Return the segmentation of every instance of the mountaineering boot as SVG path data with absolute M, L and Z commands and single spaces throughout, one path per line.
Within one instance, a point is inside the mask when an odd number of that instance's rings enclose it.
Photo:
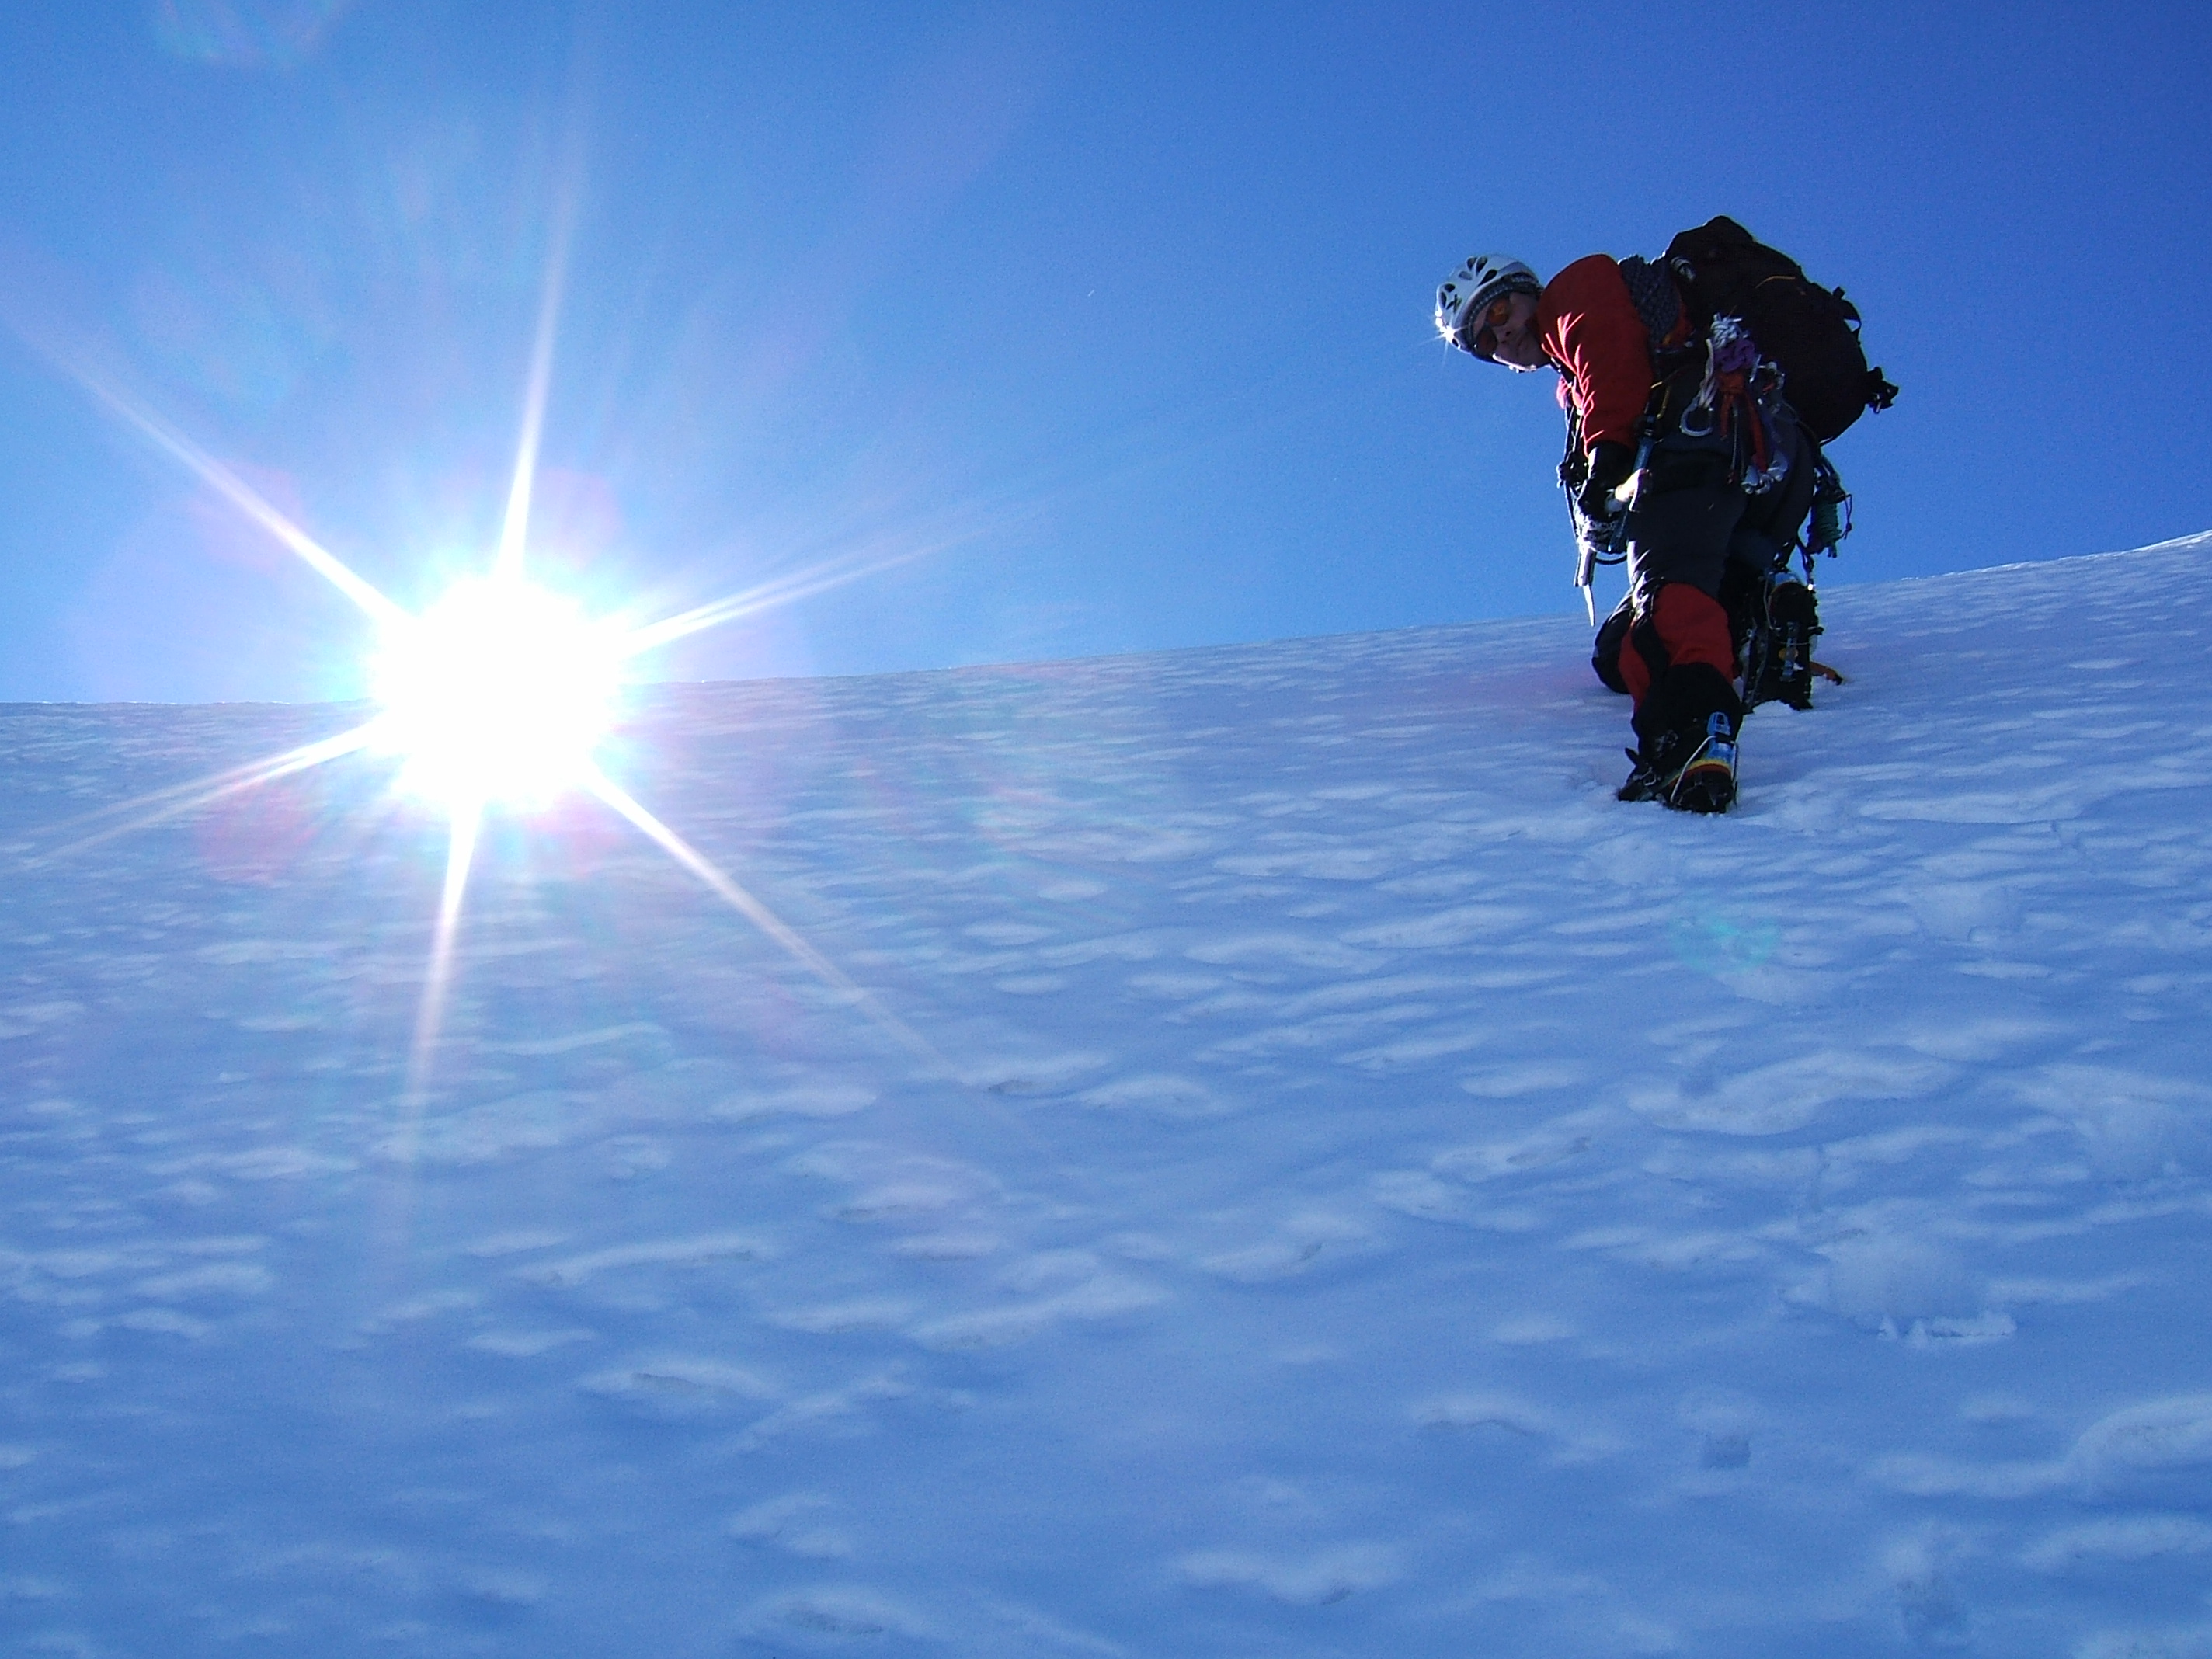
M 1716 712 L 1709 717 L 1705 732 L 1678 729 L 1662 732 L 1638 750 L 1626 751 L 1634 769 L 1615 793 L 1618 799 L 1627 802 L 1656 799 L 1679 810 L 1712 814 L 1728 810 L 1735 796 L 1735 746 L 1733 725 L 1726 713 Z
M 1776 582 L 1767 599 L 1767 647 L 1758 681 L 1747 702 L 1752 706 L 1775 700 L 1802 712 L 1813 708 L 1812 686 L 1815 667 L 1812 656 L 1812 640 L 1823 631 L 1818 620 L 1815 594 L 1808 586 L 1794 581 Z
M 1632 720 L 1640 746 L 1629 753 L 1635 768 L 1616 793 L 1622 801 L 1658 799 L 1671 806 L 1706 812 L 1724 811 L 1734 799 L 1735 738 L 1745 708 L 1732 682 L 1705 662 L 1673 666 L 1645 695 Z M 1698 775 L 1686 786 L 1685 778 L 1694 765 Z
M 1679 810 L 1701 813 L 1717 813 L 1726 811 L 1736 798 L 1736 745 L 1732 724 L 1726 714 L 1717 711 L 1709 717 L 1707 732 L 1684 763 L 1665 797 L 1668 805 Z

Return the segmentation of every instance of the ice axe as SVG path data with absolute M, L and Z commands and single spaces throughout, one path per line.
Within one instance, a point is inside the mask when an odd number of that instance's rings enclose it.
M 1627 478 L 1611 493 L 1621 508 L 1600 527 L 1584 521 L 1578 538 L 1579 553 L 1575 585 L 1583 593 L 1589 624 L 1595 629 L 1594 570 L 1598 563 L 1615 564 L 1624 561 L 1627 523 L 1647 477 L 1654 436 L 1647 426 L 1642 434 L 1633 465 Z

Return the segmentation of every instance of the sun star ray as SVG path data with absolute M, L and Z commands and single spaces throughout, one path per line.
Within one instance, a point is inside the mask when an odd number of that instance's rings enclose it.
M 565 285 L 570 215 L 564 193 L 563 207 L 557 215 L 540 301 L 514 473 L 493 573 L 497 579 L 519 580 L 523 571 L 528 526 L 560 310 Z
M 951 1063 L 916 1031 L 892 1014 L 759 900 L 704 857 L 599 769 L 593 768 L 585 775 L 584 784 L 603 802 L 658 845 L 677 862 L 805 968 L 935 1071 L 949 1077 L 955 1076 Z
M 956 544 L 957 538 L 914 546 L 871 559 L 834 558 L 637 629 L 623 636 L 617 647 L 620 657 L 629 659 L 688 636 L 776 608 L 927 556 Z
M 144 795 L 55 826 L 59 830 L 121 812 L 141 811 L 139 816 L 70 842 L 31 862 L 40 865 L 173 819 L 226 798 L 358 751 L 374 742 L 382 722 L 380 717 L 344 732 L 206 778 Z
M 407 612 L 307 534 L 198 444 L 108 380 L 88 369 L 72 366 L 70 372 L 86 391 L 164 453 L 186 468 L 330 582 L 374 619 L 386 625 L 404 620 Z
M 857 544 L 724 598 L 630 629 L 618 647 L 623 658 L 635 657 L 690 635 L 801 600 L 877 574 L 940 554 L 1035 520 L 1046 506 L 1041 499 L 1016 495 L 993 501 L 970 503 L 935 514 L 932 520 L 859 540 Z
M 446 871 L 424 987 L 418 1006 L 404 1093 L 408 1115 L 402 1127 L 403 1136 L 411 1140 L 415 1115 L 419 1110 L 444 1018 L 463 904 L 483 819 L 482 804 L 471 803 L 457 807 L 451 818 Z

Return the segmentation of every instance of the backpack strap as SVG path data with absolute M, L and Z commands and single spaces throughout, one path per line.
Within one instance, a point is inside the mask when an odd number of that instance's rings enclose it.
M 1684 313 L 1684 302 L 1667 267 L 1632 256 L 1619 262 L 1620 273 L 1639 317 L 1646 326 L 1655 358 L 1662 349 L 1662 344 L 1680 323 Z

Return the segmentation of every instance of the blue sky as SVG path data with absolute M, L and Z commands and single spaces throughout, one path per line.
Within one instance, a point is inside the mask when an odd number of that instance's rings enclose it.
M 105 375 L 204 445 L 394 598 L 419 604 L 496 538 L 543 280 L 564 222 L 570 248 L 544 435 L 534 568 L 600 604 L 677 610 L 834 560 L 921 557 L 667 650 L 656 677 L 868 672 L 1345 631 L 1577 608 L 1557 488 L 1558 418 L 1546 383 L 1452 359 L 1429 327 L 1434 283 L 1469 252 L 1502 250 L 1548 270 L 1590 251 L 1656 252 L 1674 230 L 1725 210 L 1852 294 L 1902 399 L 1835 446 L 1860 523 L 1829 579 L 1863 581 L 2135 544 L 2204 529 L 2212 432 L 2207 27 L 2200 7 L 837 7 L 298 0 L 125 0 L 100 9 L 28 0 L 0 17 L 0 700 L 297 698 L 357 696 L 366 625 L 347 601 L 84 395 L 72 372 Z

